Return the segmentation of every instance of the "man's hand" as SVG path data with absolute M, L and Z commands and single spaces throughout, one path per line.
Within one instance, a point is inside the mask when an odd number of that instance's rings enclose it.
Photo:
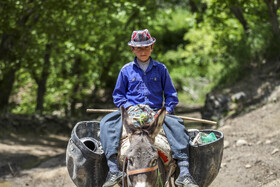
M 127 112 L 132 106 L 130 106 L 126 108 Z

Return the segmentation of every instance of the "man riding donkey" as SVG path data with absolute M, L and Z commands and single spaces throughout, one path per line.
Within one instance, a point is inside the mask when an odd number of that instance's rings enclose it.
M 127 111 L 134 110 L 138 104 L 147 105 L 156 111 L 162 108 L 164 97 L 164 105 L 166 108 L 166 114 L 172 114 L 175 107 L 178 103 L 177 93 L 167 69 L 165 65 L 152 59 L 150 56 L 153 50 L 156 39 L 150 35 L 149 31 L 147 29 L 134 31 L 128 44 L 135 55 L 135 57 L 133 61 L 123 66 L 119 74 L 113 94 L 113 99 L 116 106 L 119 107 L 123 106 Z M 166 115 L 163 128 L 171 148 L 173 158 L 179 167 L 180 171 L 179 177 L 176 179 L 175 184 L 179 186 L 195 187 L 198 186 L 192 177 L 189 171 L 188 152 L 189 138 L 182 119 L 170 115 Z M 122 124 L 121 115 L 119 111 L 107 115 L 100 121 L 100 137 L 102 146 L 107 159 L 107 164 L 109 167 L 109 171 L 103 187 L 109 187 L 114 185 L 122 179 L 123 175 L 118 162 L 117 157 L 122 130 Z

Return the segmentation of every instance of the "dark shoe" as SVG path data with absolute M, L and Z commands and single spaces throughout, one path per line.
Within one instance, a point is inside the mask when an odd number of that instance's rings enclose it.
M 176 179 L 175 184 L 181 187 L 199 187 L 192 177 L 191 175 L 183 175 L 185 176 L 180 176 Z
M 123 176 L 123 173 L 120 171 L 116 172 L 108 172 L 108 174 L 106 178 L 106 182 L 104 183 L 102 187 L 111 187 L 118 183 L 119 182 L 120 182 Z

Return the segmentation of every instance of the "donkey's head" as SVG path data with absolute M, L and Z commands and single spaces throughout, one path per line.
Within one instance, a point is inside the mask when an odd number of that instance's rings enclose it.
M 160 111 L 158 115 L 155 116 L 154 120 L 150 123 L 145 124 L 140 127 L 134 126 L 125 109 L 121 107 L 122 115 L 122 120 L 128 134 L 130 143 L 130 147 L 128 149 L 126 154 L 127 160 L 127 180 L 128 186 L 140 187 L 151 187 L 156 186 L 156 183 L 160 176 L 158 176 L 158 164 L 159 158 L 158 151 L 154 145 L 155 137 L 159 132 L 164 120 L 166 111 L 164 106 Z

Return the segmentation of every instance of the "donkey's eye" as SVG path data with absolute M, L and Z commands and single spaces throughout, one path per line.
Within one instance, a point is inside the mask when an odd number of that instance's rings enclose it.
M 128 165 L 133 166 L 133 160 L 132 159 L 128 159 Z
M 157 160 L 155 160 L 157 159 L 153 160 L 152 164 L 152 168 L 153 167 L 157 165 Z

